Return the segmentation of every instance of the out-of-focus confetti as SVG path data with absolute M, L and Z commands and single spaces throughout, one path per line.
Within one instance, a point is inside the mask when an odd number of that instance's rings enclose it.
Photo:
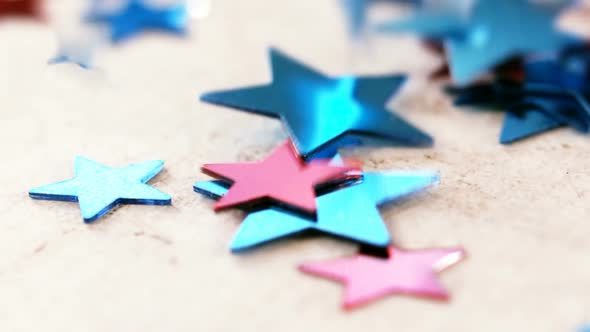
M 109 28 L 111 41 L 115 43 L 128 39 L 145 31 L 158 31 L 170 33 L 177 35 L 184 35 L 187 29 L 187 25 L 189 18 L 189 14 L 187 4 L 183 1 L 160 8 L 147 3 L 145 0 L 128 0 L 125 5 L 114 10 L 106 10 L 98 5 L 94 5 L 87 17 L 89 22 L 106 24 Z
M 536 59 L 528 61 L 524 68 L 524 79 L 520 81 L 512 79 L 506 80 L 501 77 L 490 83 L 482 83 L 463 88 L 450 88 L 450 92 L 455 95 L 455 104 L 460 105 L 466 105 L 496 108 L 507 112 L 499 142 L 506 144 L 514 142 L 558 127 L 567 126 L 571 127 L 582 133 L 590 132 L 590 51 L 586 46 L 565 51 L 556 59 Z
M 21 17 L 40 18 L 42 15 L 41 0 L 0 0 L 0 19 L 7 17 Z
M 105 166 L 83 157 L 77 157 L 75 161 L 75 178 L 35 188 L 29 191 L 29 196 L 35 199 L 52 200 L 74 202 L 79 202 L 82 217 L 86 223 L 95 221 L 119 204 L 171 205 L 171 197 L 164 193 L 146 184 L 151 179 L 163 169 L 163 161 L 157 160 L 134 164 L 120 168 L 113 168 Z
M 438 280 L 437 273 L 455 264 L 464 258 L 466 252 L 461 248 L 437 249 L 406 251 L 391 246 L 388 250 L 388 258 L 384 259 L 361 254 L 353 257 L 316 263 L 307 263 L 300 266 L 301 271 L 310 274 L 345 283 L 345 288 L 343 300 L 343 305 L 347 310 L 392 294 L 405 294 L 444 300 L 448 298 L 448 293 Z
M 231 251 L 239 251 L 263 244 L 273 240 L 312 230 L 373 246 L 382 247 L 387 246 L 390 242 L 390 237 L 378 210 L 377 206 L 393 201 L 424 189 L 438 182 L 438 176 L 433 173 L 405 173 L 385 172 L 383 173 L 364 173 L 361 182 L 346 186 L 318 197 L 317 202 L 317 219 L 313 219 L 277 208 L 272 208 L 251 213 L 245 218 L 231 244 Z M 227 193 L 227 189 L 230 185 L 221 181 L 204 181 L 195 183 L 194 190 L 212 198 L 218 199 Z
M 286 141 L 263 161 L 255 163 L 209 164 L 203 165 L 202 170 L 206 173 L 232 183 L 231 187 L 227 193 L 221 197 L 215 205 L 215 210 L 238 206 L 251 205 L 270 198 L 275 201 L 285 205 L 311 213 L 315 213 L 316 208 L 314 188 L 323 183 L 340 179 L 344 179 L 349 168 L 332 165 L 327 161 L 317 160 L 307 164 L 298 156 L 290 141 Z
M 392 32 L 413 31 L 427 38 L 444 40 L 452 76 L 456 83 L 465 84 L 479 78 L 481 74 L 495 66 L 518 55 L 548 52 L 557 52 L 564 47 L 579 42 L 573 37 L 557 30 L 556 19 L 564 7 L 564 3 L 550 4 L 533 3 L 527 0 L 477 0 L 468 15 L 462 16 L 449 11 L 431 10 L 426 9 L 418 12 L 409 18 L 398 20 L 380 25 L 378 30 Z
M 389 111 L 384 106 L 390 98 L 403 84 L 405 77 L 401 75 L 362 77 L 351 76 L 334 79 L 325 76 L 275 50 L 270 50 L 270 56 L 273 80 L 271 84 L 207 93 L 201 96 L 201 100 L 208 102 L 281 119 L 292 139 L 299 153 L 306 158 L 318 152 L 346 134 L 368 135 L 402 145 L 413 146 L 427 146 L 432 144 L 432 138 Z

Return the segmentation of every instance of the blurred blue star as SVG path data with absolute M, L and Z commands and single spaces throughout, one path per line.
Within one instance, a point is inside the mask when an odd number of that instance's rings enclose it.
M 120 168 L 112 168 L 97 163 L 89 159 L 78 156 L 75 161 L 75 178 L 35 188 L 29 191 L 29 196 L 34 199 L 55 200 L 62 201 L 79 202 L 82 217 L 86 223 L 95 221 L 119 204 L 133 204 L 166 205 L 171 204 L 171 197 L 164 193 L 146 184 L 151 179 L 163 169 L 163 161 L 157 160 L 134 164 Z
M 373 246 L 386 247 L 391 241 L 388 231 L 384 224 L 379 212 L 377 206 L 396 200 L 421 190 L 438 182 L 438 175 L 433 173 L 392 173 L 364 173 L 362 182 L 323 195 L 317 198 L 317 220 L 312 220 L 302 216 L 274 207 L 251 213 L 245 218 L 231 244 L 231 250 L 235 252 L 247 249 L 281 238 L 312 230 Z M 194 190 L 207 196 L 216 199 L 224 195 L 227 191 L 228 185 L 221 181 L 204 181 L 195 183 Z
M 590 53 L 583 49 L 582 52 L 563 58 L 548 60 L 533 60 L 526 63 L 525 68 L 525 82 L 515 82 L 498 80 L 492 83 L 482 83 L 464 88 L 450 89 L 455 96 L 455 105 L 462 105 L 486 106 L 499 109 L 507 112 L 505 117 L 500 139 L 500 143 L 507 144 L 560 127 L 567 126 L 573 128 L 579 132 L 586 133 L 590 132 L 590 84 L 588 80 L 590 73 Z
M 514 56 L 531 53 L 554 52 L 577 41 L 572 37 L 558 31 L 556 27 L 556 19 L 563 7 L 572 1 L 568 1 L 555 4 L 541 4 L 526 0 L 476 0 L 468 15 L 462 16 L 446 11 L 420 11 L 410 18 L 383 24 L 379 26 L 379 30 L 396 32 L 409 31 L 414 31 L 428 38 L 443 39 L 449 59 L 452 77 L 458 84 L 465 84 L 472 81 L 487 70 Z
M 282 54 L 276 50 L 270 51 L 273 80 L 271 84 L 206 93 L 201 96 L 201 100 L 208 102 L 281 119 L 300 154 L 306 158 L 320 151 L 347 134 L 373 137 L 403 145 L 416 146 L 427 146 L 432 144 L 432 138 L 386 109 L 385 105 L 393 93 L 399 89 L 405 80 L 405 76 L 398 75 L 367 77 L 348 76 L 335 79 L 329 78 Z
M 581 327 L 576 331 L 579 332 L 590 332 L 590 325 L 586 325 Z
M 104 12 L 96 8 L 92 9 L 87 18 L 90 22 L 107 24 L 110 29 L 110 36 L 113 43 L 119 42 L 129 38 L 146 30 L 153 30 L 167 32 L 184 36 L 189 16 L 187 6 L 184 1 L 178 3 L 164 8 L 154 8 L 144 3 L 144 0 L 128 0 L 127 4 L 117 12 Z

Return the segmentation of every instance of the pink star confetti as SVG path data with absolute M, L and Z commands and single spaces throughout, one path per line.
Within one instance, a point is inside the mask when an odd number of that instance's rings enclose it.
M 300 270 L 306 273 L 345 283 L 343 302 L 344 309 L 352 309 L 356 307 L 392 294 L 405 294 L 442 300 L 447 300 L 449 296 L 447 290 L 438 282 L 437 273 L 457 263 L 465 257 L 465 251 L 461 248 L 430 249 L 410 251 L 406 251 L 393 247 L 388 247 L 389 257 L 385 259 L 361 254 L 347 258 L 315 263 L 300 264 Z

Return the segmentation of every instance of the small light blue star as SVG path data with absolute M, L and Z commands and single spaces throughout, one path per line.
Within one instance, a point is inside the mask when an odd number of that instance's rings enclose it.
M 458 84 L 465 84 L 472 81 L 485 71 L 515 56 L 530 53 L 553 52 L 575 42 L 574 38 L 558 31 L 556 27 L 556 18 L 565 4 L 552 5 L 535 3 L 528 0 L 476 0 L 467 17 L 461 17 L 445 11 L 440 12 L 424 10 L 405 20 L 396 21 L 380 25 L 379 30 L 396 32 L 407 31 L 416 32 L 428 38 L 444 39 L 446 49 L 449 59 L 452 77 Z
M 321 196 L 317 200 L 317 220 L 312 220 L 274 207 L 249 214 L 241 225 L 231 244 L 231 250 L 235 252 L 251 248 L 277 239 L 312 230 L 373 246 L 386 247 L 391 241 L 388 231 L 384 224 L 379 212 L 377 206 L 393 201 L 421 190 L 438 182 L 438 175 L 433 173 L 392 173 L 364 173 L 362 182 Z M 220 181 L 203 181 L 195 183 L 194 190 L 214 199 L 221 197 L 227 192 L 228 185 Z
M 174 5 L 164 8 L 152 8 L 145 4 L 143 0 L 128 0 L 127 5 L 118 12 L 110 13 L 101 12 L 95 8 L 90 13 L 87 18 L 90 22 L 109 24 L 110 29 L 111 41 L 114 43 L 122 41 L 131 37 L 145 30 L 156 30 L 181 35 L 185 34 L 189 16 L 187 6 L 184 1 Z
M 113 168 L 99 164 L 89 159 L 78 156 L 75 160 L 75 177 L 72 179 L 31 189 L 28 195 L 34 199 L 39 199 L 78 202 L 84 221 L 88 223 L 95 221 L 117 205 L 125 204 L 171 205 L 171 200 L 170 196 L 146 184 L 151 179 L 163 169 L 163 161 L 157 160 L 134 164 L 120 168 Z
M 327 77 L 275 50 L 270 50 L 270 56 L 273 80 L 270 84 L 206 93 L 201 96 L 201 100 L 208 102 L 281 119 L 292 139 L 299 153 L 305 158 L 320 152 L 345 136 L 352 135 L 377 138 L 394 144 L 409 146 L 428 146 L 432 144 L 432 138 L 393 113 L 387 110 L 385 106 L 389 99 L 405 83 L 405 75 L 392 75 L 368 77 L 359 77 L 351 76 L 336 78 Z

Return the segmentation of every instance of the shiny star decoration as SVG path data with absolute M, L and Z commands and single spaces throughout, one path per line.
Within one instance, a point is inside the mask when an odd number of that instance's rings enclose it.
M 428 38 L 445 40 L 445 48 L 449 59 L 452 76 L 456 83 L 467 84 L 478 78 L 483 73 L 493 67 L 515 56 L 534 53 L 555 52 L 578 41 L 556 29 L 556 19 L 564 5 L 563 3 L 555 4 L 541 4 L 526 0 L 475 0 L 475 4 L 470 9 L 469 15 L 456 15 L 447 11 L 420 11 L 409 18 L 379 25 L 379 30 L 392 32 L 412 31 Z
M 455 96 L 455 105 L 464 105 L 489 107 L 506 111 L 503 127 L 500 137 L 501 144 L 509 144 L 559 127 L 568 126 L 582 133 L 590 133 L 590 52 L 585 49 L 574 49 L 558 59 L 542 60 L 535 60 L 525 63 L 525 76 L 523 82 L 499 79 L 489 83 L 482 83 L 462 88 L 452 88 L 448 91 Z
M 140 163 L 118 168 L 113 168 L 99 164 L 89 159 L 78 156 L 75 161 L 75 178 L 35 188 L 29 191 L 29 196 L 34 199 L 79 202 L 82 217 L 86 223 L 90 223 L 98 219 L 119 204 L 171 205 L 171 200 L 170 196 L 146 184 L 151 179 L 163 169 L 163 161 L 157 160 Z
M 343 308 L 351 309 L 356 307 L 392 294 L 405 294 L 443 300 L 448 299 L 448 293 L 438 280 L 437 273 L 455 264 L 464 258 L 466 252 L 461 248 L 435 249 L 408 251 L 402 250 L 395 247 L 388 247 L 389 257 L 385 259 L 361 254 L 353 257 L 322 262 L 302 264 L 300 270 L 309 274 L 345 283 L 345 288 L 343 300 Z
M 0 0 L 0 19 L 7 17 L 21 17 L 40 18 L 41 14 L 41 8 L 39 0 Z
M 92 9 L 87 17 L 88 22 L 107 24 L 110 30 L 110 38 L 113 43 L 117 43 L 126 40 L 147 30 L 152 31 L 160 31 L 180 35 L 185 35 L 189 18 L 189 14 L 186 3 L 182 1 L 176 4 L 161 8 L 156 8 L 149 5 L 143 0 L 128 0 L 125 6 L 116 11 L 107 11 L 101 10 L 96 6 Z
M 364 173 L 361 182 L 317 197 L 317 213 L 316 220 L 278 208 L 273 207 L 248 214 L 241 225 L 230 246 L 232 251 L 237 252 L 257 246 L 278 239 L 308 231 L 315 231 L 377 247 L 386 247 L 391 241 L 389 234 L 378 211 L 377 206 L 399 199 L 424 189 L 438 182 L 438 175 L 433 173 Z M 214 199 L 218 199 L 226 194 L 230 185 L 221 181 L 203 181 L 195 183 L 194 190 Z
M 219 199 L 215 205 L 216 210 L 256 203 L 269 199 L 291 207 L 301 209 L 312 214 L 316 212 L 315 187 L 323 183 L 347 177 L 346 173 L 351 168 L 330 165 L 329 161 L 323 161 L 317 160 L 307 164 L 298 156 L 290 141 L 284 143 L 263 161 L 254 163 L 206 164 L 201 168 L 204 172 L 217 178 L 221 178 L 233 184 L 228 192 Z
M 273 79 L 272 83 L 258 86 L 206 93 L 201 96 L 201 100 L 271 117 L 280 118 L 286 128 L 300 155 L 306 158 L 328 147 L 346 134 L 374 137 L 399 144 L 413 146 L 427 146 L 432 144 L 432 138 L 389 111 L 384 106 L 393 93 L 399 89 L 406 78 L 399 75 L 367 77 L 348 76 L 335 79 L 329 78 L 282 54 L 276 50 L 270 50 L 270 56 Z

